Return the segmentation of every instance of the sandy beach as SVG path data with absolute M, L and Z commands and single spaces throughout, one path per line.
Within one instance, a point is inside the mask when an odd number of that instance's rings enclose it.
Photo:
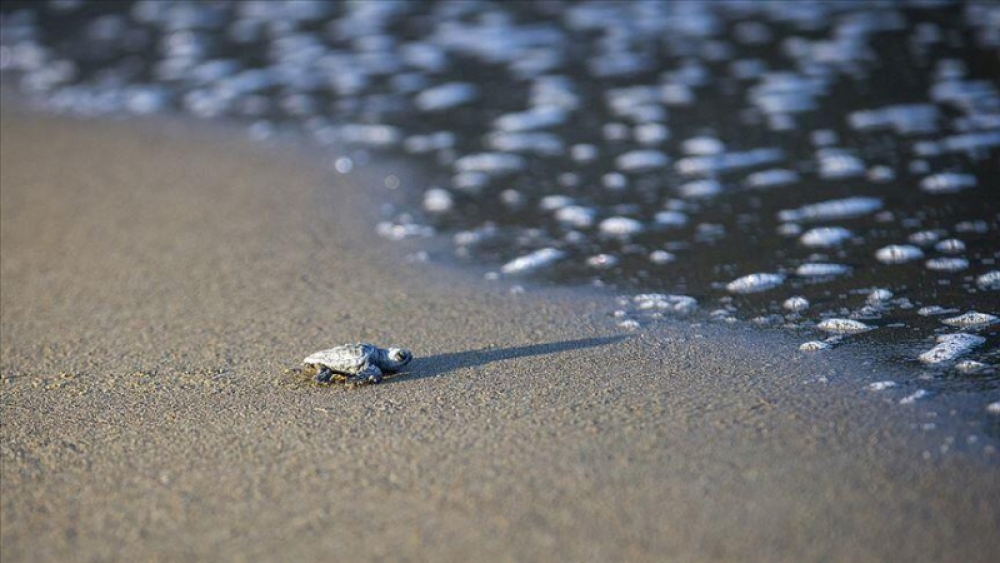
M 35 116 L 5 106 L 0 124 L 0 274 L 2 402 L 0 512 L 2 561 L 356 560 L 501 561 L 995 561 L 1000 551 L 1000 473 L 997 458 L 980 447 L 939 452 L 948 437 L 965 444 L 970 432 L 939 419 L 936 432 L 922 432 L 922 413 L 863 388 L 893 375 L 842 350 L 811 356 L 800 353 L 792 336 L 740 327 L 673 325 L 625 334 L 608 318 L 607 297 L 569 289 L 532 290 L 518 296 L 401 259 L 406 248 L 375 238 L 370 196 L 349 177 L 335 178 L 304 151 L 259 145 L 172 121 L 90 122 Z M 301 358 L 314 351 L 353 340 L 408 346 L 417 356 L 405 373 L 376 386 L 353 389 L 309 384 L 293 372 Z

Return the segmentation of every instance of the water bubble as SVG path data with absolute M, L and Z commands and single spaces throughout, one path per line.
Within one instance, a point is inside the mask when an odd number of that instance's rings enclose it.
M 525 162 L 524 158 L 515 154 L 503 153 L 478 153 L 464 156 L 458 159 L 454 163 L 454 168 L 459 172 L 478 172 L 488 174 L 498 174 L 507 173 L 519 170 L 525 167 Z
M 678 211 L 659 211 L 654 216 L 654 222 L 657 226 L 666 227 L 684 227 L 688 222 L 688 216 L 685 214 Z
M 616 256 L 602 253 L 602 254 L 595 255 L 587 258 L 586 263 L 590 267 L 598 269 L 608 269 L 618 264 L 618 259 Z
M 772 289 L 781 285 L 784 281 L 784 276 L 780 274 L 766 273 L 754 273 L 739 278 L 730 282 L 726 285 L 726 289 L 731 293 L 740 294 L 747 294 L 760 292 Z
M 603 220 L 599 225 L 600 232 L 615 237 L 626 238 L 641 232 L 643 229 L 642 223 L 637 220 L 627 217 L 615 216 Z
M 804 277 L 821 277 L 843 275 L 850 271 L 849 267 L 841 264 L 827 263 L 806 263 L 797 267 L 795 272 L 797 276 Z
M 818 329 L 832 334 L 855 334 L 865 332 L 873 329 L 873 327 L 856 320 L 839 318 L 831 318 L 823 321 L 816 325 Z
M 810 306 L 810 302 L 805 298 L 801 296 L 793 296 L 788 298 L 783 302 L 782 307 L 790 312 L 797 313 L 804 311 Z
M 658 264 L 666 264 L 672 262 L 676 260 L 676 256 L 672 253 L 664 250 L 655 250 L 649 254 L 649 259 L 651 263 Z
M 819 227 L 808 230 L 801 236 L 800 241 L 803 245 L 810 247 L 833 247 L 838 245 L 851 238 L 852 234 L 849 230 L 841 227 Z
M 925 266 L 930 270 L 951 272 L 963 270 L 969 267 L 969 263 L 967 259 L 954 257 L 950 258 L 943 258 L 934 258 L 926 261 Z
M 479 95 L 479 88 L 472 84 L 463 82 L 451 82 L 424 90 L 415 97 L 414 103 L 419 110 L 427 112 L 437 112 L 450 109 L 467 104 L 477 99 Z
M 722 186 L 718 181 L 711 179 L 704 179 L 690 182 L 683 184 L 677 188 L 679 194 L 684 197 L 689 198 L 706 198 L 714 196 L 718 194 L 723 190 Z
M 338 173 L 345 174 L 349 173 L 354 168 L 354 164 L 351 158 L 345 156 L 341 156 L 336 158 L 334 162 L 334 168 Z
M 1000 290 L 1000 271 L 994 270 L 978 276 L 975 283 L 980 289 L 991 290 Z
M 792 170 L 776 168 L 753 173 L 747 176 L 744 180 L 744 185 L 750 188 L 759 189 L 784 186 L 796 183 L 800 180 L 799 174 Z
M 975 187 L 978 183 L 976 177 L 970 174 L 948 173 L 941 173 L 928 176 L 921 180 L 920 187 L 924 192 L 935 194 L 949 194 L 958 192 L 965 189 Z
M 598 154 L 598 149 L 594 145 L 584 144 L 575 144 L 570 148 L 571 157 L 578 162 L 589 162 L 597 158 Z
M 867 303 L 872 306 L 879 306 L 884 304 L 893 298 L 894 294 L 890 291 L 886 289 L 879 288 L 872 291 L 867 295 L 866 300 Z
M 454 202 L 451 193 L 444 189 L 440 188 L 430 188 L 424 193 L 423 204 L 424 209 L 431 213 L 442 213 L 450 211 L 454 207 Z
M 958 333 L 940 336 L 937 339 L 938 344 L 931 349 L 919 355 L 918 358 L 922 363 L 934 365 L 950 362 L 969 352 L 974 348 L 984 343 L 986 339 L 980 336 L 963 333 Z
M 816 340 L 813 340 L 802 343 L 799 347 L 799 350 L 806 352 L 815 352 L 825 350 L 832 348 L 830 344 L 825 342 Z
M 883 202 L 880 198 L 864 197 L 859 196 L 840 199 L 830 200 L 808 205 L 795 209 L 779 211 L 779 220 L 787 222 L 819 221 L 849 218 L 865 215 L 881 209 Z
M 982 313 L 974 311 L 970 311 L 962 315 L 945 319 L 940 322 L 947 325 L 964 328 L 982 328 L 996 323 L 1000 320 L 997 316 L 986 313 Z
M 913 404 L 918 400 L 923 398 L 929 395 L 929 392 L 923 389 L 919 389 L 911 394 L 899 400 L 899 404 L 904 405 Z
M 961 240 L 955 239 L 946 239 L 939 242 L 935 245 L 935 249 L 942 253 L 955 254 L 965 252 L 966 246 Z
M 984 370 L 988 367 L 987 364 L 973 360 L 965 360 L 957 363 L 955 366 L 957 370 L 965 374 L 971 374 L 980 372 Z
M 576 205 L 571 205 L 558 209 L 555 214 L 556 220 L 565 225 L 575 228 L 583 229 L 590 228 L 594 224 L 597 213 L 595 209 Z
M 620 170 L 630 172 L 639 172 L 646 171 L 666 166 L 669 160 L 665 154 L 659 151 L 651 150 L 636 150 L 622 154 L 616 158 L 616 167 Z
M 517 258 L 508 262 L 501 267 L 501 273 L 508 275 L 520 275 L 530 273 L 547 267 L 566 256 L 566 252 L 553 248 L 549 247 L 540 249 L 526 255 Z

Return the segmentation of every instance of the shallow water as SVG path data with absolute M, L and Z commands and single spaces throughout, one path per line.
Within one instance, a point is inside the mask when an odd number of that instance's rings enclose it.
M 625 295 L 611 318 L 628 331 L 670 316 L 750 323 L 796 331 L 816 354 L 829 346 L 860 345 L 876 358 L 914 367 L 899 402 L 931 401 L 935 395 L 967 395 L 979 413 L 1000 410 L 999 335 L 996 322 L 954 326 L 943 321 L 967 312 L 999 313 L 1000 285 L 1000 5 L 993 2 L 705 2 L 379 2 L 336 4 L 321 2 L 195 3 L 156 1 L 114 2 L 4 2 L 0 62 L 5 82 L 50 110 L 85 115 L 142 114 L 178 110 L 205 119 L 242 119 L 256 139 L 287 130 L 303 131 L 329 150 L 331 171 L 350 175 L 382 154 L 405 157 L 423 172 L 418 184 L 387 174 L 383 188 L 402 204 L 387 205 L 378 232 L 388 238 L 449 236 L 454 259 L 490 265 L 491 278 L 609 286 Z M 942 336 L 968 345 L 944 355 L 930 353 Z

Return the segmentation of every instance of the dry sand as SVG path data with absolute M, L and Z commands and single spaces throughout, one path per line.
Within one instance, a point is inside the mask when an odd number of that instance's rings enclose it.
M 886 374 L 847 357 L 845 350 L 808 357 L 786 335 L 735 328 L 671 325 L 624 337 L 607 317 L 607 298 L 568 290 L 533 291 L 516 296 L 444 276 L 431 266 L 399 264 L 400 248 L 372 239 L 367 195 L 331 180 L 313 158 L 163 121 L 137 123 L 80 122 L 19 114 L 7 107 L 0 123 L 2 326 L 2 504 L 2 561 L 303 560 L 520 560 L 995 561 L 1000 553 L 1000 477 L 996 459 L 978 449 L 939 455 L 936 450 L 951 430 L 919 431 L 917 409 L 889 404 L 862 385 Z M 304 384 L 286 371 L 313 350 L 356 339 L 410 346 L 418 356 L 406 374 L 379 386 L 350 390 Z

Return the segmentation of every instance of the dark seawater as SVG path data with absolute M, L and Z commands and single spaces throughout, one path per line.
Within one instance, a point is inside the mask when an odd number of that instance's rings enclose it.
M 419 185 L 386 174 L 383 185 L 398 203 L 386 204 L 378 232 L 388 238 L 447 237 L 452 258 L 491 267 L 488 279 L 609 286 L 624 296 L 610 318 L 627 331 L 670 317 L 755 324 L 795 331 L 813 346 L 860 346 L 878 360 L 912 367 L 913 378 L 877 391 L 903 403 L 959 396 L 1000 435 L 1000 232 L 1000 2 L 552 2 L 214 2 L 4 1 L 0 63 L 4 85 L 52 111 L 91 116 L 172 112 L 244 122 L 255 139 L 296 129 L 328 149 L 333 172 L 350 175 L 382 155 L 404 159 L 422 172 Z M 928 354 L 940 338 L 949 339 L 954 353 Z

